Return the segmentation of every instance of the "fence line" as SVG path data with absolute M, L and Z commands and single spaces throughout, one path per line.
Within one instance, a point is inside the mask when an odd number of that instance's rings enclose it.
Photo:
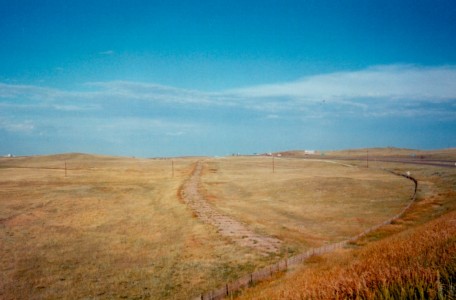
M 400 213 L 381 223 L 371 227 L 359 234 L 349 239 L 333 244 L 311 249 L 291 257 L 287 259 L 283 259 L 271 265 L 262 268 L 250 274 L 244 276 L 232 282 L 227 283 L 218 288 L 200 295 L 193 300 L 216 300 L 231 296 L 242 289 L 253 285 L 258 282 L 272 278 L 276 274 L 280 272 L 284 272 L 291 266 L 295 266 L 303 263 L 307 259 L 315 255 L 321 255 L 342 248 L 348 244 L 353 242 L 385 225 L 390 224 L 395 220 L 401 217 L 410 207 L 416 199 L 418 185 L 418 181 L 410 175 L 401 174 L 393 171 L 384 170 L 395 175 L 404 177 L 414 182 L 414 191 L 407 206 L 402 209 Z

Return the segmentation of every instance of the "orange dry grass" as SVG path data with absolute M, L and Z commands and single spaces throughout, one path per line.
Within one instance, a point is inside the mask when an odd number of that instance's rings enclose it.
M 223 213 L 248 225 L 252 229 L 262 234 L 276 237 L 283 241 L 288 250 L 297 253 L 316 247 L 350 238 L 369 228 L 390 218 L 401 211 L 409 202 L 414 186 L 412 182 L 404 178 L 376 169 L 358 168 L 331 162 L 301 159 L 276 158 L 274 162 L 274 174 L 272 170 L 272 159 L 262 157 L 232 158 L 205 161 L 201 189 L 210 203 Z
M 346 251 L 320 257 L 316 257 L 308 263 L 307 268 L 278 282 L 269 285 L 263 284 L 250 291 L 239 299 L 446 299 L 454 299 L 456 292 L 456 212 L 452 212 L 418 228 L 409 230 L 381 241 L 369 245 L 353 254 Z
M 107 299 L 118 298 L 141 299 L 187 299 L 253 269 L 251 261 L 257 262 L 263 258 L 224 240 L 215 231 L 192 216 L 192 212 L 178 199 L 177 190 L 191 172 L 194 159 L 174 159 L 175 174 L 172 178 L 171 161 L 106 157 L 82 155 L 58 155 L 58 156 L 0 159 L 0 299 Z M 68 168 L 67 178 L 64 171 L 65 160 Z
M 358 149 L 352 149 L 337 151 L 325 151 L 325 155 L 333 156 L 356 157 L 367 158 L 367 155 L 374 157 L 396 157 L 411 158 L 415 157 L 418 158 L 423 157 L 427 159 L 431 159 L 456 160 L 456 148 L 441 149 L 435 150 L 424 150 L 408 149 L 389 147 L 387 148 L 380 148 Z M 300 153 L 295 153 L 295 155 Z

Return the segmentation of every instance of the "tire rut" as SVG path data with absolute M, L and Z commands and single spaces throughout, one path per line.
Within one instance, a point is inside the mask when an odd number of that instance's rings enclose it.
M 200 181 L 203 166 L 201 161 L 198 161 L 195 166 L 190 178 L 184 183 L 181 189 L 181 196 L 184 201 L 193 211 L 198 218 L 205 223 L 210 224 L 218 229 L 218 233 L 232 240 L 239 245 L 252 248 L 266 255 L 269 253 L 278 253 L 282 243 L 279 239 L 258 234 L 254 232 L 238 221 L 230 217 L 219 212 L 207 202 L 203 195 L 199 192 L 198 188 Z

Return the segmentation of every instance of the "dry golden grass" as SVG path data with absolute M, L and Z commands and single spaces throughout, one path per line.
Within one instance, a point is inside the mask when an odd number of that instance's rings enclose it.
M 263 283 L 247 292 L 238 299 L 454 299 L 456 295 L 456 212 L 452 212 L 417 228 L 408 230 L 378 242 L 369 244 L 361 250 L 353 251 L 344 251 L 316 257 L 308 261 L 304 269 L 292 275 L 272 283 Z
M 409 202 L 414 186 L 412 182 L 404 178 L 380 170 L 349 167 L 335 163 L 301 159 L 274 159 L 274 173 L 272 173 L 272 159 L 263 157 L 248 158 L 231 158 L 205 161 L 202 189 L 214 206 L 225 214 L 243 222 L 262 234 L 277 237 L 284 242 L 283 248 L 295 253 L 301 252 L 310 248 L 344 240 L 356 235 L 370 227 L 380 223 L 398 213 Z
M 371 166 L 377 168 L 383 167 L 402 173 L 409 171 L 419 182 L 417 200 L 402 218 L 369 234 L 350 248 L 326 255 L 314 257 L 294 273 L 268 282 L 262 283 L 242 295 L 239 299 L 409 299 L 455 299 L 456 292 L 456 168 L 442 168 L 430 166 L 420 166 L 376 162 Z
M 380 148 L 358 149 L 351 149 L 339 151 L 324 151 L 325 155 L 329 155 L 349 157 L 366 157 L 367 155 L 375 157 L 399 157 L 410 158 L 414 157 L 418 159 L 422 158 L 427 159 L 435 159 L 452 160 L 456 160 L 456 149 L 454 148 L 443 149 L 435 150 L 425 150 L 407 149 L 399 148 L 390 147 L 386 148 Z
M 369 156 L 370 161 L 377 159 L 397 158 L 412 160 L 414 159 L 419 160 L 436 160 L 453 161 L 452 166 L 456 160 L 456 148 L 452 148 L 433 150 L 425 150 L 409 149 L 390 147 L 384 148 L 375 148 L 353 149 L 340 150 L 318 151 L 314 155 L 309 155 L 304 152 L 299 150 L 291 151 L 284 151 L 279 153 L 285 157 L 296 157 L 319 158 L 342 157 L 354 159 L 361 159 L 365 161 Z
M 178 197 L 178 190 L 191 173 L 196 159 L 174 159 L 175 175 L 171 177 L 171 161 L 95 156 L 74 154 L 40 157 L 29 157 L 0 160 L 0 299 L 73 299 L 82 298 L 187 299 L 270 263 L 279 258 L 264 256 L 219 235 L 214 228 L 199 221 L 188 207 Z M 407 180 L 380 171 L 345 167 L 337 164 L 285 159 L 275 161 L 276 173 L 272 174 L 270 159 L 252 158 L 206 159 L 201 189 L 215 208 L 240 221 L 259 233 L 280 238 L 293 253 L 315 246 L 344 239 L 397 213 L 409 199 L 412 186 Z M 63 170 L 66 161 L 68 169 L 67 178 Z
M 146 160 L 77 155 L 5 159 L 0 160 L 0 299 L 58 299 L 97 298 L 104 299 L 117 298 L 186 299 L 192 295 L 196 295 L 253 268 L 251 262 L 262 258 L 219 237 L 215 231 L 192 217 L 192 212 L 177 198 L 177 191 L 183 180 L 189 175 L 194 159 L 175 159 L 175 177 L 171 178 L 171 160 Z M 68 177 L 64 176 L 64 161 L 67 161 Z

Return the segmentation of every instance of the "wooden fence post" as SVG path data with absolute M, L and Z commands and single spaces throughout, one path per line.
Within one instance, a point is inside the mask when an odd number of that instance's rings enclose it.
M 288 246 L 286 250 L 285 265 L 285 271 L 287 271 L 288 267 Z

